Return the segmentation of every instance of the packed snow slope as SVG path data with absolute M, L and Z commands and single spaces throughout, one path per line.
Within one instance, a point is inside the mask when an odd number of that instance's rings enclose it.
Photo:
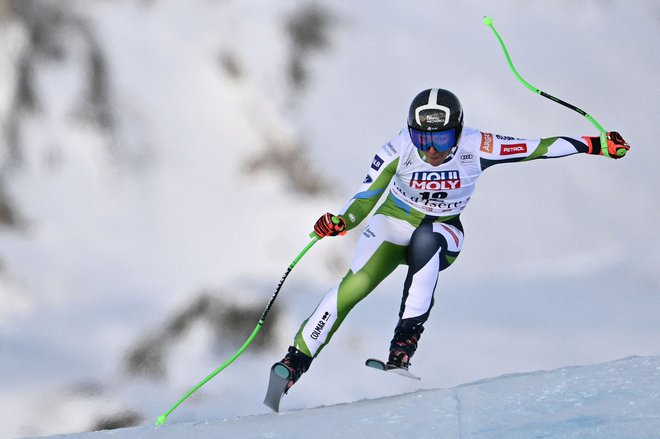
M 657 0 L 463 0 L 224 0 L 0 0 L 0 438 L 10 438 L 148 425 L 238 349 L 249 336 L 286 267 L 309 240 L 308 235 L 320 214 L 340 210 L 361 184 L 377 149 L 404 126 L 411 97 L 427 87 L 445 87 L 460 96 L 468 126 L 515 137 L 577 136 L 598 134 L 581 115 L 528 91 L 511 74 L 496 39 L 481 20 L 491 15 L 520 73 L 533 85 L 583 108 L 608 129 L 620 131 L 633 147 L 623 161 L 585 155 L 499 166 L 487 170 L 462 218 L 467 238 L 459 260 L 440 277 L 432 313 L 414 359 L 414 371 L 425 378 L 421 383 L 386 378 L 362 366 L 367 357 L 385 357 L 397 318 L 405 270 L 398 270 L 355 308 L 283 406 L 290 411 L 454 386 L 488 377 L 660 354 L 660 181 L 657 132 L 660 119 L 660 6 Z M 288 278 L 259 336 L 244 354 L 169 417 L 172 424 L 234 418 L 286 420 L 292 415 L 250 418 L 268 412 L 262 404 L 270 365 L 282 358 L 297 329 L 323 296 L 347 271 L 361 227 L 343 237 L 322 240 L 308 252 Z M 620 412 L 636 417 L 622 398 Z
M 579 439 L 660 439 L 660 357 L 631 357 L 622 360 L 589 366 L 574 367 L 504 376 L 459 386 L 451 389 L 421 390 L 396 396 L 280 413 L 191 423 L 174 423 L 158 427 L 147 426 L 109 431 L 53 436 L 62 439 L 148 439 L 285 438 L 289 439 L 326 438 L 384 439 L 388 438 L 443 439 L 527 439 L 532 438 Z M 405 378 L 384 375 L 380 378 L 385 386 L 391 381 Z

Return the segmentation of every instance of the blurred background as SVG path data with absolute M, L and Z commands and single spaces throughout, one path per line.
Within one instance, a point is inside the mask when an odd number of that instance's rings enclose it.
M 536 87 L 585 109 L 606 129 L 620 131 L 633 148 L 625 159 L 616 161 L 587 155 L 494 167 L 485 173 L 463 219 L 467 240 L 458 262 L 440 277 L 435 306 L 413 365 L 421 383 L 375 373 L 362 366 L 367 357 L 384 357 L 396 322 L 404 271 L 400 269 L 355 309 L 333 340 L 282 404 L 285 411 L 408 392 L 421 388 L 447 388 L 486 377 L 660 353 L 660 246 L 656 130 L 660 117 L 660 5 L 653 0 L 517 1 L 398 1 L 132 0 L 1 0 L 0 17 L 0 437 L 20 437 L 149 424 L 238 349 L 251 332 L 286 267 L 307 243 L 314 221 L 325 211 L 337 212 L 359 186 L 377 149 L 404 126 L 409 101 L 425 87 L 449 88 L 462 99 L 467 126 L 518 137 L 598 135 L 593 125 L 576 113 L 528 91 L 511 74 L 496 39 L 481 20 L 491 15 L 520 74 Z M 359 230 L 344 237 L 322 240 L 304 257 L 287 280 L 260 335 L 244 355 L 174 412 L 169 422 L 200 421 L 267 413 L 262 403 L 270 365 L 282 357 L 300 323 L 347 270 Z

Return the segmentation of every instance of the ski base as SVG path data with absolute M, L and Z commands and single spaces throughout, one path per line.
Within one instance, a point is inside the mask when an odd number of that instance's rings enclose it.
M 381 360 L 371 358 L 366 360 L 365 365 L 372 368 L 382 371 L 390 373 L 394 373 L 411 379 L 417 380 L 421 380 L 421 378 L 413 374 L 406 369 L 389 366 Z
M 279 413 L 279 406 L 283 395 L 286 394 L 288 383 L 290 379 L 290 371 L 283 363 L 275 363 L 271 369 L 269 383 L 267 392 L 263 403 L 274 411 Z

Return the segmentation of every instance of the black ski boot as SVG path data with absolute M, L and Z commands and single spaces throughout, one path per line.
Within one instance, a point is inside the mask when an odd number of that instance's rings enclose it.
M 313 359 L 293 346 L 290 346 L 286 355 L 277 365 L 285 366 L 288 371 L 288 382 L 284 393 L 287 393 L 288 391 L 309 368 Z
M 288 392 L 288 391 L 309 368 L 313 359 L 292 346 L 291 346 L 282 361 L 274 364 L 271 368 L 268 389 L 263 403 L 276 412 L 279 411 L 279 407 L 282 396 Z
M 398 368 L 407 370 L 410 365 L 410 360 L 414 354 L 417 348 L 419 339 L 423 330 L 423 326 L 413 331 L 398 330 L 395 334 L 390 345 L 390 351 L 387 366 L 393 368 Z

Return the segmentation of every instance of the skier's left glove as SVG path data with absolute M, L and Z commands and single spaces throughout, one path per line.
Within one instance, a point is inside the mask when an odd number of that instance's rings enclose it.
M 321 238 L 328 236 L 333 236 L 342 235 L 346 234 L 346 222 L 342 217 L 333 215 L 330 213 L 324 213 L 317 221 L 314 226 L 314 232 Z
M 623 158 L 630 148 L 629 145 L 618 132 L 613 131 L 607 133 L 607 145 L 609 156 L 614 159 Z M 600 137 L 593 137 L 583 136 L 589 148 L 588 154 L 603 155 L 603 154 L 600 142 Z

